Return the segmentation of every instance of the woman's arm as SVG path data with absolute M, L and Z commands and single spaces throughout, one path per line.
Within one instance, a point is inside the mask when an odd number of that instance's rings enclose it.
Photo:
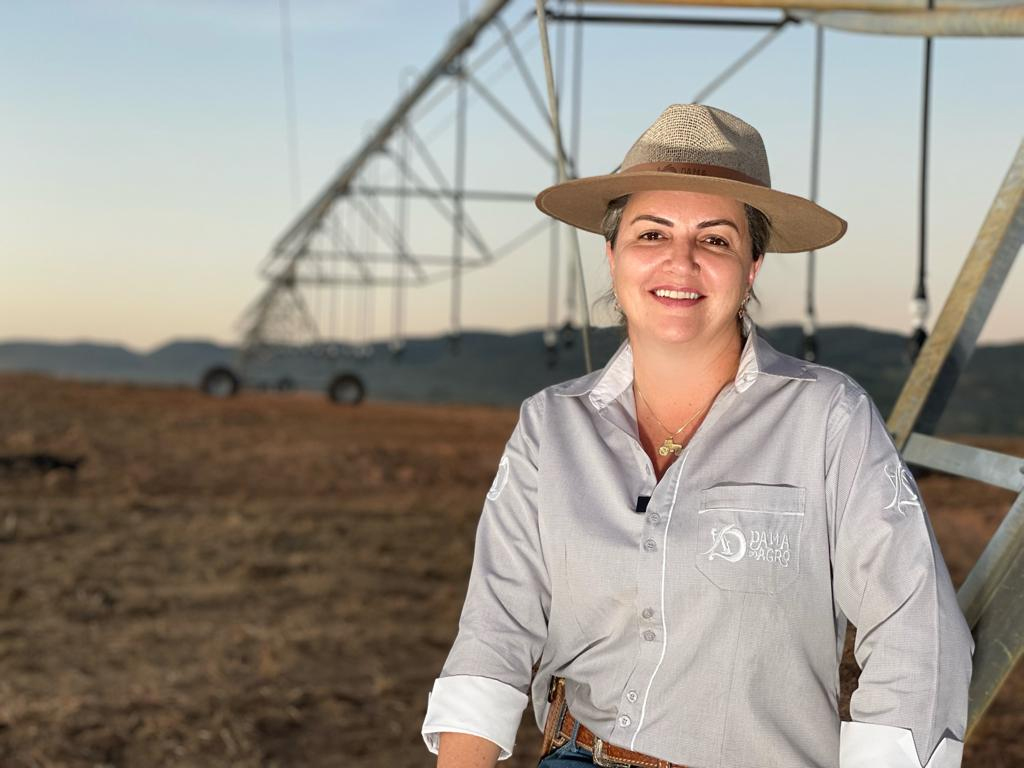
M 850 707 L 853 722 L 842 726 L 840 768 L 958 768 L 966 719 L 973 642 L 913 478 L 895 448 L 876 409 L 865 393 L 852 390 L 834 415 L 836 429 L 830 431 L 826 474 L 830 513 L 834 524 L 833 585 L 836 606 L 856 627 L 854 654 L 862 670 Z
M 541 657 L 547 634 L 547 618 L 550 608 L 550 585 L 541 545 L 538 487 L 543 404 L 537 396 L 524 402 L 519 421 L 506 446 L 496 476 L 485 502 L 478 527 L 471 575 L 456 639 L 430 695 L 421 733 L 429 750 L 439 751 L 439 734 L 473 734 L 499 746 L 498 759 L 509 758 L 528 697 L 535 662 Z
M 491 741 L 480 737 L 467 734 L 449 732 L 440 734 L 437 768 L 494 768 L 499 754 L 499 747 Z

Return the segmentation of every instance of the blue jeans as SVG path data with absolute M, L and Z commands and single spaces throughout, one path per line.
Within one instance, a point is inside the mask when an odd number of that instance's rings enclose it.
M 575 739 L 579 729 L 578 722 L 574 727 L 572 738 L 565 744 L 550 753 L 539 761 L 538 768 L 575 768 L 582 765 L 593 765 L 590 751 L 578 746 Z

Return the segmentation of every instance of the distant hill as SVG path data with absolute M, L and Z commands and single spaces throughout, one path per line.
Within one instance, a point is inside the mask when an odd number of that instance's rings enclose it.
M 34 372 L 72 378 L 114 380 L 169 384 L 194 383 L 206 368 L 217 363 L 231 361 L 235 354 L 235 349 L 204 341 L 175 341 L 146 354 L 137 353 L 119 345 L 88 343 L 57 344 L 13 341 L 0 343 L 0 371 Z
M 364 379 L 370 399 L 442 403 L 455 402 L 514 406 L 544 386 L 580 375 L 585 371 L 579 333 L 573 335 L 570 346 L 560 344 L 554 357 L 547 355 L 540 330 L 515 334 L 464 332 L 454 354 L 448 338 L 410 339 L 400 357 L 391 356 L 385 344 L 375 345 L 367 358 L 331 357 L 295 350 L 255 365 L 246 377 L 246 386 L 274 387 L 281 384 L 321 390 L 334 373 L 352 371 Z M 200 340 L 175 341 L 143 355 L 117 345 L 22 342 L 0 343 L 0 371 L 32 371 L 63 377 L 195 386 L 206 369 L 219 363 L 234 366 L 236 349 Z M 940 431 L 985 434 L 1024 434 L 1024 403 L 1019 384 L 1024 367 L 1024 343 L 980 347 L 974 354 L 940 426 Z M 884 415 L 889 412 L 910 369 L 903 336 L 855 327 L 828 327 L 819 332 L 820 362 L 848 373 L 869 391 Z M 801 331 L 796 325 L 762 329 L 762 333 L 782 352 L 800 355 Z M 591 339 L 594 364 L 602 367 L 621 341 L 618 329 L 595 329 Z

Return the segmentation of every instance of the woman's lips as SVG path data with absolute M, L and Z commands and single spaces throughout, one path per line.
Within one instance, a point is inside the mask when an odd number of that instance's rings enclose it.
M 697 298 L 688 298 L 682 299 L 665 296 L 658 296 L 653 290 L 648 293 L 654 300 L 667 307 L 680 308 L 693 307 L 705 298 L 702 294 Z

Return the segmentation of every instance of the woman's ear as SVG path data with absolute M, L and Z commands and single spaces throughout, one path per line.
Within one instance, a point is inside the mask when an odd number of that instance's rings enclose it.
M 766 257 L 764 253 L 757 259 L 752 261 L 752 262 L 748 276 L 748 289 L 752 289 L 757 275 Z

